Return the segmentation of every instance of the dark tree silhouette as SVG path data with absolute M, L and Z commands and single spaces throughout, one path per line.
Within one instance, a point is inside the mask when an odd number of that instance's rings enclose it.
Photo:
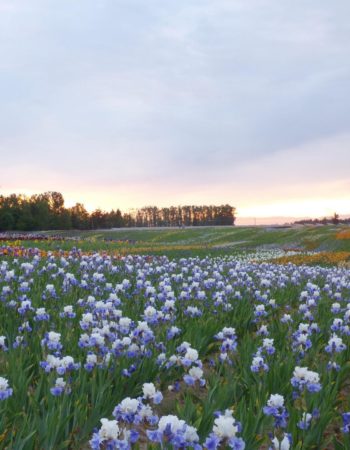
M 59 192 L 52 191 L 30 196 L 12 194 L 8 196 L 0 196 L 0 231 L 34 231 L 43 230 L 90 229 L 128 227 L 166 227 L 227 225 L 232 226 L 235 221 L 235 208 L 227 204 L 218 206 L 212 205 L 195 205 L 173 206 L 160 208 L 156 206 L 146 206 L 137 210 L 134 214 L 123 213 L 118 209 L 107 212 L 97 209 L 89 214 L 82 203 L 78 203 L 69 209 L 65 207 L 63 195 Z

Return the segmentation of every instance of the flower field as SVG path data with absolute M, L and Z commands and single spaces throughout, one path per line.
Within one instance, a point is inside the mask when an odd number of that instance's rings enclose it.
M 348 267 L 311 265 L 278 264 L 264 261 L 255 254 L 250 258 L 228 255 L 171 259 L 167 256 L 117 255 L 96 252 L 35 250 L 28 249 L 18 253 L 8 250 L 0 255 L 0 449 L 145 449 L 150 448 L 239 449 L 350 449 L 350 271 Z
M 305 254 L 289 255 L 276 258 L 275 261 L 276 263 L 285 264 L 292 263 L 297 265 L 308 264 L 341 265 L 345 263 L 350 262 L 350 252 L 346 251 L 341 252 L 319 252 L 311 254 Z

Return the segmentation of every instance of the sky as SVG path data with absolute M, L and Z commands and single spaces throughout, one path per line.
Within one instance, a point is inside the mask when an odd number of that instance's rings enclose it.
M 68 207 L 82 201 L 89 210 L 119 208 L 124 211 L 146 205 L 209 204 L 229 203 L 236 206 L 241 223 L 263 217 L 303 217 L 350 213 L 350 2 L 346 0 L 175 0 L 0 0 L 0 193 L 6 195 L 13 192 L 29 194 L 52 190 L 63 192 Z

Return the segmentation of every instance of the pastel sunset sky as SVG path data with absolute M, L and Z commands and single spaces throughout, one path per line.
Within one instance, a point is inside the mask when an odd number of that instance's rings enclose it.
M 294 216 L 319 216 L 350 213 L 350 2 L 346 0 L 175 0 L 0 0 L 0 193 L 36 193 L 51 190 L 62 191 L 68 206 L 80 200 L 90 210 L 97 207 L 127 209 L 152 204 L 159 205 L 229 203 L 237 207 L 239 217 Z

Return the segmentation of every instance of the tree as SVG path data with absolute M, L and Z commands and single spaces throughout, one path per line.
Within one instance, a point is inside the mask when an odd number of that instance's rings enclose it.
M 79 203 L 77 203 L 72 207 L 70 208 L 71 224 L 74 229 L 88 229 L 89 227 L 89 215 L 83 204 Z
M 332 222 L 334 225 L 338 225 L 339 223 L 339 215 L 335 212 L 332 218 Z

